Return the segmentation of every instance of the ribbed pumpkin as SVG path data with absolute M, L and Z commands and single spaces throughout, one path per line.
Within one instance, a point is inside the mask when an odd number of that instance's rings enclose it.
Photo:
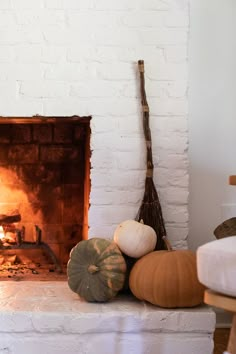
M 196 306 L 203 302 L 204 287 L 199 282 L 197 276 L 196 261 L 196 257 L 194 253 L 188 250 L 178 250 L 174 251 L 156 251 L 148 254 L 137 261 L 131 271 L 129 281 L 129 285 L 132 292 L 138 299 L 147 301 L 155 305 L 166 308 L 191 307 Z
M 100 238 L 92 238 L 92 239 L 81 241 L 71 250 L 70 257 L 67 268 L 68 281 L 69 287 L 87 301 L 92 302 L 104 302 L 109 300 L 114 297 L 124 284 L 126 271 L 126 263 L 117 245 L 112 241 Z

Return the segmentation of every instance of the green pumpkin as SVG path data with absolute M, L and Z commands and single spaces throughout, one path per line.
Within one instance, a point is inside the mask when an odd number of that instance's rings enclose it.
M 119 290 L 121 290 L 125 282 L 126 268 L 126 263 L 117 245 L 112 241 L 100 238 L 92 238 L 92 239 L 81 241 L 71 250 L 70 257 L 67 267 L 68 282 L 70 289 L 87 301 L 92 302 L 104 302 L 109 300 L 115 296 Z

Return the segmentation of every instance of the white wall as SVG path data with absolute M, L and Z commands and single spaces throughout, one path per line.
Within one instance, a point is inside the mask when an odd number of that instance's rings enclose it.
M 190 168 L 190 225 L 189 246 L 194 249 L 198 246 L 214 239 L 213 231 L 217 225 L 228 217 L 236 215 L 236 207 L 229 204 L 236 204 L 236 187 L 228 186 L 228 176 L 236 173 L 236 74 L 236 52 L 235 47 L 236 19 L 236 5 L 234 0 L 191 0 L 190 30 L 190 81 L 189 100 L 190 104 L 189 123 L 189 136 L 190 144 L 189 148 Z M 230 205 L 226 208 L 222 207 L 225 203 Z
M 187 46 L 189 23 L 188 0 L 5 0 L 0 0 L 0 116 L 31 116 L 37 114 L 53 116 L 82 115 L 92 115 L 92 136 L 91 147 L 93 151 L 91 162 L 92 166 L 91 177 L 92 186 L 89 216 L 90 236 L 112 237 L 114 229 L 118 223 L 126 219 L 134 218 L 140 205 L 144 190 L 145 168 L 145 148 L 142 128 L 139 92 L 139 81 L 137 73 L 137 59 L 144 59 L 146 64 L 147 93 L 151 114 L 151 126 L 153 138 L 153 151 L 155 167 L 155 182 L 159 192 L 169 236 L 174 247 L 186 247 L 186 239 L 188 232 L 188 215 L 187 126 L 187 116 L 188 104 L 186 95 L 188 75 L 187 64 Z

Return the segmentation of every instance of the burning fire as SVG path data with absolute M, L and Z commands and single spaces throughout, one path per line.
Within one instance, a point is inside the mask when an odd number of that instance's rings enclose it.
M 5 236 L 4 231 L 2 226 L 0 226 L 0 240 L 2 240 Z

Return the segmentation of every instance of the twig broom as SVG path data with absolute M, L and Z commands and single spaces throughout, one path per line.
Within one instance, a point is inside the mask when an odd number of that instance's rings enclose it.
M 147 164 L 146 176 L 145 183 L 145 189 L 143 198 L 142 203 L 138 212 L 136 219 L 137 221 L 143 220 L 144 224 L 151 226 L 155 231 L 157 235 L 157 239 L 156 250 L 166 249 L 164 241 L 162 236 L 166 236 L 166 232 L 163 218 L 162 211 L 159 199 L 154 183 L 153 178 L 153 174 L 154 168 L 152 154 L 152 146 L 151 133 L 149 123 L 149 107 L 147 101 L 145 87 L 144 67 L 144 63 L 143 59 L 138 61 L 138 66 L 140 77 L 140 81 L 141 101 L 143 113 L 143 124 L 144 134 L 146 142 Z

